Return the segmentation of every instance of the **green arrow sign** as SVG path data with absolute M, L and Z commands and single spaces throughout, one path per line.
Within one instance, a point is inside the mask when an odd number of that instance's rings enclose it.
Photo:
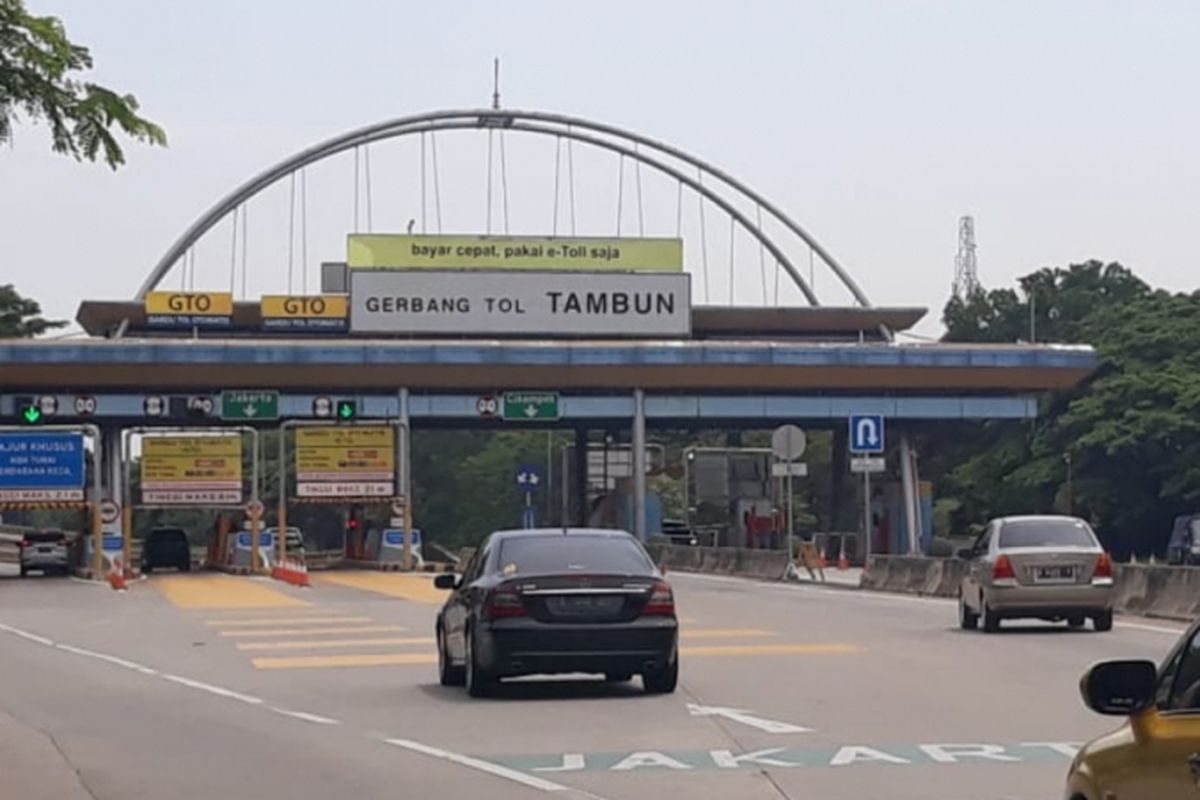
M 31 425 L 36 424 L 42 419 L 42 413 L 40 409 L 35 406 L 26 406 L 22 412 L 22 417 L 25 422 Z
M 560 419 L 559 396 L 557 392 L 515 392 L 503 394 L 502 418 L 507 421 L 537 421 L 556 420 Z
M 275 420 L 279 418 L 279 391 L 257 390 L 247 391 L 240 390 L 221 392 L 221 417 L 225 420 Z

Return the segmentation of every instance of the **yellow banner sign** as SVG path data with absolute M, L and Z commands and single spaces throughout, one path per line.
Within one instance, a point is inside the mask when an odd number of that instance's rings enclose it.
M 395 471 L 395 431 L 388 427 L 315 427 L 296 429 L 296 469 L 298 481 L 307 483 L 327 481 L 392 481 Z
M 149 293 L 145 299 L 145 311 L 147 315 L 180 316 L 222 316 L 227 317 L 233 315 L 233 294 L 226 292 L 171 292 L 161 291 Z
M 348 297 L 343 295 L 292 296 L 268 295 L 261 298 L 261 314 L 263 318 L 302 319 L 345 319 L 348 313 Z
M 507 237 L 429 235 L 353 235 L 348 236 L 347 264 L 352 268 L 389 269 L 467 269 L 601 271 L 634 272 L 681 272 L 683 268 L 682 240 L 677 238 L 597 238 Z
M 236 491 L 239 497 L 242 489 L 242 442 L 240 436 L 179 437 L 156 437 L 142 438 L 141 483 L 143 491 L 172 490 L 221 490 Z

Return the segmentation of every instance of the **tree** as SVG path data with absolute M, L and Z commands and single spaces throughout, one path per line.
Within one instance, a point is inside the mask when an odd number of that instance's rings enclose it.
M 13 124 L 23 114 L 32 120 L 45 122 L 50 127 L 52 148 L 55 152 L 73 155 L 76 159 L 94 161 L 101 157 L 113 170 L 125 162 L 124 153 L 114 133 L 114 129 L 135 140 L 155 145 L 166 145 L 165 133 L 158 125 L 137 114 L 139 106 L 134 96 L 120 94 L 106 87 L 74 78 L 73 73 L 92 68 L 93 60 L 88 48 L 71 42 L 61 21 L 53 17 L 32 15 L 25 9 L 23 0 L 0 0 L 0 145 L 11 140 Z
M 67 322 L 47 320 L 41 317 L 41 306 L 34 300 L 22 297 L 11 284 L 0 286 L 0 338 L 29 338 L 37 336 L 49 330 L 64 327 Z

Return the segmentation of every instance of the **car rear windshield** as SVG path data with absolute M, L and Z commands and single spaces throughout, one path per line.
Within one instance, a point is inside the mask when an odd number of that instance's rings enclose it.
M 151 532 L 150 538 L 160 542 L 179 542 L 186 541 L 186 535 L 184 531 L 180 529 L 159 529 Z
M 653 565 L 638 545 L 628 538 L 563 534 L 559 536 L 532 536 L 507 539 L 502 542 L 498 556 L 498 563 L 501 574 L 509 575 L 518 574 L 593 573 L 647 574 L 653 571 Z
M 999 543 L 1001 549 L 1032 547 L 1094 547 L 1096 542 L 1087 524 L 1080 520 L 1021 520 L 1005 522 L 1001 529 Z
M 38 543 L 55 543 L 64 541 L 66 537 L 64 532 L 46 531 L 25 533 L 24 538 L 26 541 Z

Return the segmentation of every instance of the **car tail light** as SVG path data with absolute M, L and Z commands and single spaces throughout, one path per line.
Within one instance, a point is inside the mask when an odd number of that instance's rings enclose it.
M 642 611 L 642 615 L 650 615 L 673 616 L 675 612 L 672 589 L 666 581 L 658 581 L 653 586 L 649 597 Z
M 1016 577 L 1011 561 L 1007 555 L 1001 554 L 996 561 L 993 570 L 993 580 L 1015 579 Z
M 521 597 L 513 587 L 500 586 L 491 591 L 488 596 L 487 609 L 487 615 L 489 619 L 520 617 L 526 616 L 528 612 Z
M 33 546 L 31 541 L 22 539 L 19 546 L 23 549 Z
M 1101 553 L 1097 560 L 1093 574 L 1093 578 L 1112 578 L 1113 575 L 1111 557 L 1106 553 Z

